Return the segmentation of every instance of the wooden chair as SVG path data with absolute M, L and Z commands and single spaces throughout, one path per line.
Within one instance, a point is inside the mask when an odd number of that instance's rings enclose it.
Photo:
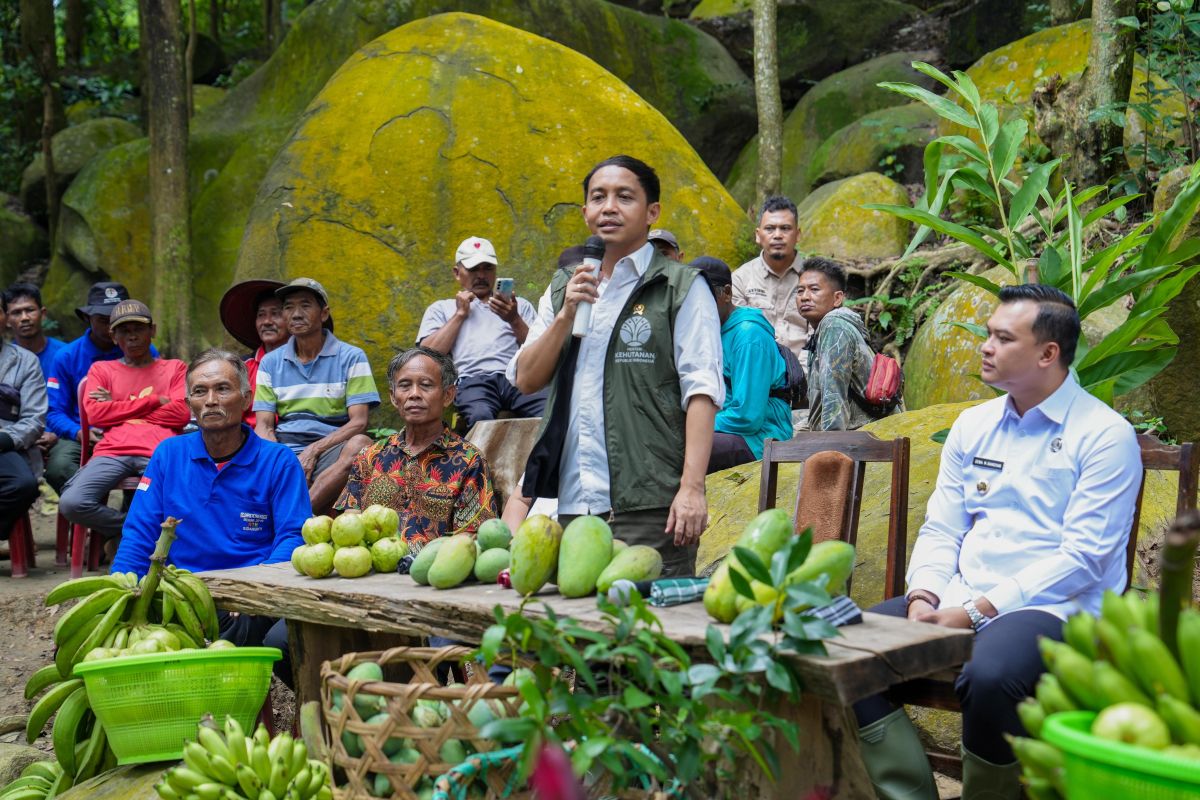
M 70 524 L 71 560 L 70 564 L 71 578 L 82 577 L 85 540 L 88 552 L 88 570 L 93 571 L 98 570 L 103 544 L 102 538 L 99 533 L 80 524 Z M 83 400 L 85 395 L 86 379 L 79 382 L 77 397 L 82 435 L 80 464 L 81 468 L 87 463 L 91 456 L 90 427 Z M 126 506 L 137 488 L 141 476 L 133 476 L 120 481 L 115 488 L 123 492 Z
M 759 505 L 760 511 L 776 506 L 777 501 L 779 464 L 801 462 L 818 453 L 828 451 L 842 453 L 854 461 L 854 471 L 850 501 L 843 522 L 843 540 L 856 545 L 866 463 L 891 463 L 891 474 L 887 554 L 884 591 L 885 599 L 903 594 L 907 545 L 908 484 L 909 475 L 910 440 L 902 437 L 891 440 L 881 440 L 872 433 L 860 431 L 798 433 L 793 439 L 786 441 L 765 440 L 763 453 Z
M 1176 497 L 1176 516 L 1195 508 L 1197 501 L 1197 477 L 1200 464 L 1193 442 L 1180 445 L 1166 445 L 1152 435 L 1142 434 L 1137 437 L 1144 471 L 1138 494 L 1129 538 L 1126 549 L 1126 563 L 1128 579 L 1132 583 L 1137 547 L 1137 535 L 1147 472 L 1154 470 L 1179 472 L 1179 482 Z M 959 670 L 952 670 L 938 675 L 898 684 L 889 693 L 889 699 L 898 704 L 913 705 L 951 711 L 962 711 L 953 687 Z M 935 753 L 928 753 L 931 763 L 937 770 L 953 775 L 961 766 L 957 757 Z
M 35 550 L 30 519 L 28 510 L 23 516 L 17 519 L 12 528 L 9 539 L 9 554 L 11 569 L 11 578 L 22 578 L 27 577 L 29 567 L 36 567 Z

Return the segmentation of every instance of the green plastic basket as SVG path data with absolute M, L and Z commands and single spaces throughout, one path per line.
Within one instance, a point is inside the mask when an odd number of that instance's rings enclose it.
M 207 712 L 219 720 L 230 714 L 249 731 L 269 691 L 273 663 L 283 657 L 279 649 L 267 647 L 243 647 L 212 650 L 192 650 L 120 657 L 76 664 L 74 674 L 83 678 L 92 710 L 105 728 L 111 748 L 121 765 L 181 759 L 184 743 L 194 739 L 198 721 Z
M 1200 797 L 1200 761 L 1183 759 L 1153 750 L 1095 737 L 1090 732 L 1096 713 L 1084 711 L 1055 713 L 1045 720 L 1042 737 L 1063 752 L 1066 776 L 1067 800 L 1195 800 Z

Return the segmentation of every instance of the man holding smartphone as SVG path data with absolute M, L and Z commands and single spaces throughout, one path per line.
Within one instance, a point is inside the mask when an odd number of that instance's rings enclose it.
M 468 237 L 456 250 L 453 274 L 461 289 L 454 298 L 434 302 L 425 311 L 416 340 L 418 344 L 451 356 L 460 375 L 456 401 L 464 432 L 477 422 L 494 419 L 502 411 L 509 411 L 516 417 L 539 417 L 545 408 L 546 390 L 524 395 L 504 376 L 507 365 L 527 337 L 530 323 L 536 319 L 536 311 L 530 302 L 515 295 L 512 278 L 497 279 L 497 258 L 492 243 L 479 237 Z

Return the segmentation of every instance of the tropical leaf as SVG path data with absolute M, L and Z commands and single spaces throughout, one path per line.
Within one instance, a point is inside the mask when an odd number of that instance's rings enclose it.
M 993 147 L 994 177 L 998 180 L 1004 179 L 1012 170 L 1028 130 L 1028 123 L 1024 118 L 1018 117 L 1007 122 L 1001 127 Z M 1010 227 L 1014 223 L 1010 220 Z
M 993 295 L 998 297 L 1001 287 L 997 284 L 982 276 L 970 273 L 955 271 L 949 271 L 944 274 L 948 277 L 952 277 L 974 285 L 984 289 Z
M 1078 363 L 1078 369 L 1082 371 L 1108 357 L 1125 351 L 1128 345 L 1140 336 L 1149 323 L 1165 312 L 1167 308 L 1163 307 L 1151 308 L 1136 314 L 1132 313 L 1127 320 L 1107 335 L 1093 347 L 1084 359 Z
M 1123 296 L 1131 293 L 1152 282 L 1168 275 L 1179 268 L 1175 266 L 1166 266 L 1153 269 L 1138 271 L 1105 283 L 1102 287 L 1088 295 L 1078 304 L 1080 318 L 1085 319 L 1094 312 L 1110 305 Z
M 1157 266 L 1162 255 L 1180 230 L 1190 222 L 1200 207 L 1200 178 L 1198 178 L 1198 164 L 1170 207 L 1162 214 L 1154 231 L 1145 245 L 1140 255 L 1140 265 L 1144 267 Z
M 880 210 L 919 225 L 924 225 L 934 230 L 971 246 L 998 264 L 1006 267 L 1015 274 L 1015 270 L 1010 261 L 982 237 L 969 228 L 937 217 L 928 212 L 906 206 L 879 204 L 865 204 L 861 207 L 870 210 Z
M 1017 228 L 1034 206 L 1039 196 L 1045 188 L 1053 171 L 1060 163 L 1062 159 L 1055 159 L 1034 168 L 1010 202 L 1008 218 L 1010 228 Z
M 968 128 L 977 129 L 977 124 L 969 113 L 949 100 L 920 87 L 911 84 L 892 82 L 882 82 L 877 84 L 881 88 L 887 89 L 926 104 L 940 116 Z

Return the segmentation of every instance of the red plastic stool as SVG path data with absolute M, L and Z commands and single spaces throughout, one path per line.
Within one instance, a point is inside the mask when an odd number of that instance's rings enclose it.
M 9 540 L 11 571 L 12 578 L 22 578 L 27 577 L 29 567 L 36 567 L 36 560 L 30 520 L 27 512 L 15 522 L 11 531 Z
M 55 562 L 56 566 L 63 567 L 69 565 L 69 554 L 70 548 L 69 544 L 70 524 L 60 512 L 56 516 L 56 555 Z

